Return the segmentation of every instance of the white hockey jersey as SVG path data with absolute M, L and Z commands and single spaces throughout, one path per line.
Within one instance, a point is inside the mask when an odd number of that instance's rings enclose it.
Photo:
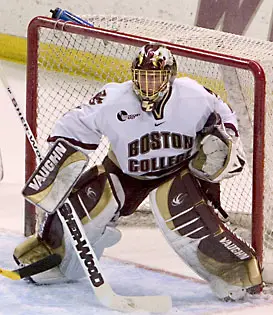
M 92 150 L 96 149 L 103 134 L 110 140 L 111 148 L 123 172 L 132 176 L 151 175 L 156 174 L 173 167 L 190 157 L 197 133 L 202 129 L 211 113 L 215 111 L 221 116 L 223 123 L 231 125 L 237 130 L 237 121 L 235 113 L 216 95 L 210 92 L 194 80 L 187 78 L 179 78 L 174 81 L 171 89 L 155 112 L 142 112 L 140 101 L 133 91 L 131 81 L 120 83 L 110 83 L 104 86 L 90 101 L 88 105 L 83 105 L 65 114 L 56 124 L 48 141 L 52 141 L 58 137 L 64 137 L 83 149 Z

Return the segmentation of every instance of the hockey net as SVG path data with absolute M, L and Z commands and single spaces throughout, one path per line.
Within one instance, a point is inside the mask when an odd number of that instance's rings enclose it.
M 273 257 L 271 253 L 273 246 L 273 236 L 272 181 L 271 170 L 273 166 L 272 123 L 272 98 L 273 84 L 272 79 L 273 43 L 248 38 L 212 30 L 177 24 L 170 22 L 134 17 L 106 16 L 85 16 L 84 18 L 95 24 L 95 29 L 62 22 L 43 17 L 38 17 L 31 21 L 28 30 L 27 98 L 27 119 L 37 139 L 42 154 L 46 153 L 48 147 L 46 141 L 55 121 L 70 109 L 84 103 L 107 82 L 122 82 L 130 79 L 130 68 L 131 62 L 140 46 L 150 41 L 161 41 L 166 43 L 174 53 L 178 64 L 178 75 L 191 77 L 221 96 L 237 112 L 242 140 L 247 154 L 248 163 L 241 175 L 221 183 L 221 199 L 223 208 L 229 213 L 232 228 L 250 242 L 257 251 L 260 259 L 272 272 L 273 266 Z M 25 235 L 33 233 L 39 213 L 26 202 L 25 221 Z M 35 168 L 36 159 L 28 142 L 26 148 L 26 178 L 28 178 Z M 108 146 L 107 139 L 104 138 L 92 159 L 91 164 L 100 163 L 106 154 Z M 149 205 L 147 199 L 140 207 L 149 213 Z

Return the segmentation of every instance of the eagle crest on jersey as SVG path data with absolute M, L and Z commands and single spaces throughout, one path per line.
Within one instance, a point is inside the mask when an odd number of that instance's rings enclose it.
M 67 142 L 61 139 L 55 142 L 43 160 L 29 179 L 26 184 L 22 192 L 24 197 L 29 201 L 50 213 L 54 212 L 63 202 L 68 195 L 81 174 L 88 163 L 88 156 Z

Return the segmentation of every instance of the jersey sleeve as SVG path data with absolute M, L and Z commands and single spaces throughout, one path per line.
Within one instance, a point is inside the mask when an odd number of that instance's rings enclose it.
M 222 122 L 226 128 L 232 129 L 236 136 L 238 136 L 239 132 L 238 131 L 238 123 L 236 114 L 228 104 L 226 103 L 216 94 L 207 89 L 206 89 L 210 95 L 211 101 L 213 105 L 213 110 L 220 115 Z
M 59 138 L 63 138 L 72 144 L 78 147 L 85 152 L 89 153 L 97 148 L 101 138 L 102 134 L 100 130 L 97 126 L 98 125 L 99 109 L 100 105 L 91 106 L 89 105 L 82 105 L 68 112 L 62 117 L 57 121 L 50 135 L 47 140 L 49 143 L 55 141 Z

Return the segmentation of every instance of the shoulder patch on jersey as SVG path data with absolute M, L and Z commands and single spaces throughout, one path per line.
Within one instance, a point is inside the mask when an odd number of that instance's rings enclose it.
M 106 91 L 105 89 L 101 91 L 96 94 L 89 100 L 89 104 L 92 105 L 102 104 L 104 99 L 106 96 Z

